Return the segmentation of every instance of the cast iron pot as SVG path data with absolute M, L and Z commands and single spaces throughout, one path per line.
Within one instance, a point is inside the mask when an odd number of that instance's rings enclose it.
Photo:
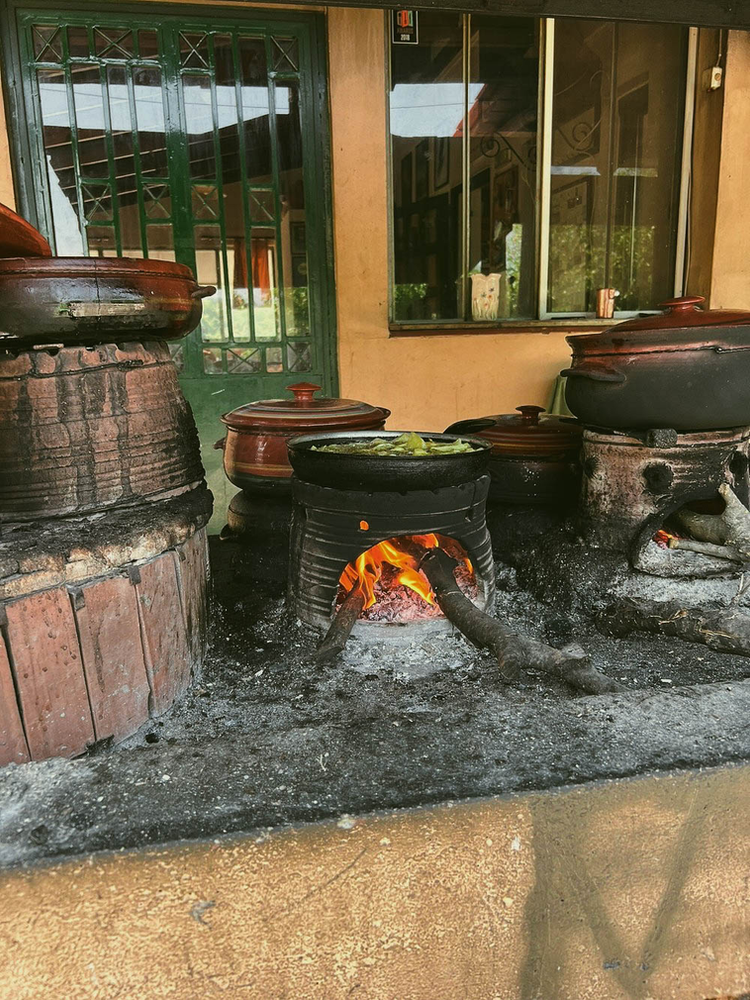
M 338 489 L 380 492 L 404 492 L 414 490 L 433 490 L 469 482 L 482 476 L 487 470 L 491 447 L 490 442 L 461 436 L 462 440 L 468 440 L 474 447 L 473 451 L 463 453 L 420 457 L 343 454 L 310 450 L 315 446 L 373 438 L 396 439 L 403 431 L 342 432 L 330 434 L 302 435 L 288 441 L 289 459 L 296 476 L 305 482 Z M 427 440 L 450 442 L 458 440 L 459 435 L 423 433 L 422 437 Z
M 214 447 L 224 451 L 223 461 L 225 473 L 231 482 L 242 489 L 258 493 L 291 491 L 292 470 L 287 451 L 288 439 L 306 432 L 377 430 L 383 427 L 391 411 L 361 401 L 314 396 L 322 388 L 315 384 L 303 382 L 287 386 L 294 398 L 255 401 L 223 415 L 221 419 L 227 428 L 226 437 L 217 441 Z
M 71 346 L 143 339 L 175 340 L 184 337 L 199 324 L 202 311 L 201 299 L 216 291 L 212 286 L 198 286 L 189 267 L 173 262 L 149 259 L 110 258 L 19 257 L 0 260 L 0 347 L 12 350 L 50 344 Z
M 680 431 L 712 430 L 750 425 L 750 312 L 701 310 L 697 307 L 705 300 L 699 296 L 687 296 L 661 303 L 668 311 L 662 315 L 627 321 L 600 333 L 567 337 L 573 353 L 573 365 L 561 373 L 568 377 L 566 400 L 570 410 L 586 424 L 616 429 L 643 429 L 670 428 Z
M 491 502 L 518 504 L 554 504 L 571 502 L 577 495 L 580 482 L 580 468 L 578 460 L 581 444 L 582 427 L 576 419 L 544 414 L 544 408 L 536 405 L 517 406 L 517 413 L 459 421 L 446 428 L 446 433 L 463 435 L 470 434 L 488 440 L 492 447 L 489 468 L 491 479 L 489 498 Z

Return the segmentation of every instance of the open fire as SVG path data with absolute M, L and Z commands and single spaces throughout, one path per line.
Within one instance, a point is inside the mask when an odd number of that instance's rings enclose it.
M 455 576 L 460 589 L 472 600 L 477 596 L 476 578 L 471 561 L 462 545 L 452 538 L 437 533 L 396 537 L 380 543 L 363 552 L 353 563 L 349 563 L 341 575 L 337 606 L 353 591 L 361 593 L 365 599 L 361 618 L 371 621 L 391 622 L 443 617 L 430 584 L 420 567 L 421 561 L 427 550 L 440 547 L 457 562 Z

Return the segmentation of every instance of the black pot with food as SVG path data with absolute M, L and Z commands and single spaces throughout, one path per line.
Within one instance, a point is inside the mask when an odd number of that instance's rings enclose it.
M 396 431 L 372 431 L 302 435 L 292 438 L 288 443 L 289 460 L 296 476 L 303 481 L 326 487 L 347 490 L 366 490 L 376 492 L 404 492 L 416 490 L 433 490 L 469 482 L 481 477 L 487 470 L 491 446 L 487 441 L 455 435 Z
M 725 429 L 750 425 L 750 312 L 699 309 L 704 300 L 701 296 L 687 296 L 662 303 L 667 313 L 626 321 L 599 333 L 569 336 L 573 356 L 572 365 L 561 373 L 567 377 L 566 402 L 572 412 L 586 424 L 621 430 L 670 428 L 681 432 Z
M 577 498 L 580 482 L 580 466 L 578 460 L 581 443 L 582 427 L 576 419 L 546 414 L 543 407 L 532 405 L 517 406 L 517 412 L 459 421 L 449 426 L 445 433 L 470 435 L 487 440 L 491 445 L 489 468 L 491 479 L 489 503 L 529 504 L 534 505 L 566 504 Z

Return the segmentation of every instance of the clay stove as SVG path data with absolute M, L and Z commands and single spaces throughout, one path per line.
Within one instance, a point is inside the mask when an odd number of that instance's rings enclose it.
M 750 428 L 678 433 L 672 430 L 620 431 L 588 428 L 584 431 L 582 454 L 583 478 L 578 520 L 579 533 L 585 544 L 624 553 L 634 569 L 657 576 L 696 577 L 738 574 L 738 567 L 730 561 L 690 549 L 669 548 L 669 539 L 680 540 L 676 532 L 685 530 L 671 520 L 684 507 L 720 514 L 724 506 L 718 491 L 726 482 L 742 504 L 747 505 L 750 492 L 749 462 Z
M 473 481 L 433 490 L 414 490 L 403 493 L 335 489 L 305 482 L 295 477 L 292 482 L 294 502 L 290 548 L 289 600 L 297 616 L 305 623 L 323 629 L 328 627 L 341 597 L 342 579 L 348 566 L 378 543 L 401 540 L 434 535 L 443 540 L 447 551 L 464 554 L 470 560 L 473 577 L 471 595 L 478 608 L 485 610 L 492 606 L 495 590 L 492 548 L 484 514 L 491 479 L 485 475 Z M 436 622 L 436 616 L 425 600 L 423 621 Z M 392 624 L 404 624 L 396 617 Z

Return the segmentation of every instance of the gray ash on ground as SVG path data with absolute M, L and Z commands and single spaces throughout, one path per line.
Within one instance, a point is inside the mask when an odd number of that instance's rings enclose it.
M 559 646 L 575 637 L 590 653 L 597 668 L 623 681 L 626 692 L 592 697 L 577 695 L 563 683 L 527 672 L 511 685 L 502 684 L 494 659 L 455 636 L 428 636 L 423 650 L 410 635 L 408 643 L 352 641 L 336 663 L 321 666 L 311 658 L 319 637 L 289 616 L 282 585 L 239 580 L 231 546 L 213 546 L 215 593 L 211 650 L 204 672 L 181 704 L 118 747 L 103 747 L 81 759 L 9 767 L 0 773 L 0 864 L 11 865 L 49 857 L 251 830 L 341 815 L 558 786 L 674 768 L 711 766 L 749 758 L 750 660 L 655 636 L 633 636 L 619 641 L 599 634 L 578 599 L 572 609 L 562 601 L 536 599 L 521 587 L 515 570 L 499 564 L 497 614 L 510 627 Z

